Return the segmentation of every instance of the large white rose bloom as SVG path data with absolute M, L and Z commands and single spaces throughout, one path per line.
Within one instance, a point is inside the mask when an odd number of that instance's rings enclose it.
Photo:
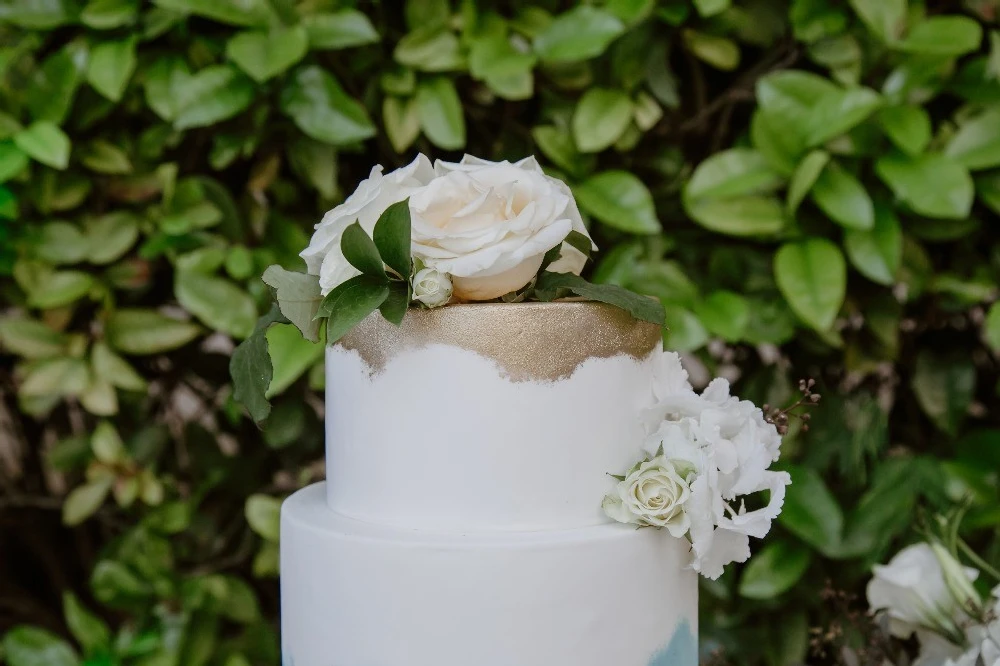
M 665 458 L 688 461 L 696 470 L 685 509 L 690 521 L 690 537 L 692 545 L 692 567 L 708 578 L 717 579 L 727 563 L 745 561 L 750 557 L 749 537 L 764 538 L 783 505 L 786 487 L 791 481 L 789 473 L 769 470 L 770 464 L 778 459 L 781 439 L 774 425 L 765 421 L 763 413 L 753 403 L 730 396 L 728 381 L 715 378 L 700 395 L 694 391 L 676 353 L 665 352 L 657 359 L 654 373 L 653 404 L 643 415 L 649 434 L 645 447 L 650 453 L 662 447 Z M 770 491 L 767 506 L 748 512 L 741 497 L 764 490 Z
M 560 244 L 572 230 L 590 238 L 568 185 L 546 175 L 532 156 L 516 162 L 492 162 L 466 155 L 458 164 L 439 161 L 432 165 L 422 153 L 411 164 L 383 175 L 381 166 L 374 167 L 370 174 L 346 200 L 325 215 L 315 231 L 308 248 L 301 253 L 310 274 L 318 275 L 322 293 L 326 294 L 341 283 L 360 273 L 344 258 L 340 246 L 343 231 L 357 220 L 370 236 L 379 217 L 391 205 L 410 197 L 412 254 L 428 268 L 450 276 L 455 296 L 467 300 L 489 300 L 524 287 L 536 276 L 546 252 Z M 584 254 L 564 243 L 560 259 L 549 266 L 548 271 L 580 273 L 586 262 Z
M 869 606 L 876 611 L 885 611 L 889 619 L 889 629 L 892 634 L 905 639 L 921 629 L 927 629 L 949 637 L 961 636 L 959 622 L 965 615 L 946 581 L 941 562 L 930 545 L 925 543 L 919 543 L 906 547 L 893 557 L 888 564 L 873 566 L 873 577 L 866 589 Z M 971 581 L 975 580 L 979 573 L 975 569 L 963 568 L 964 574 Z
M 413 252 L 426 266 L 451 275 L 455 296 L 467 300 L 489 300 L 524 287 L 537 274 L 546 252 L 562 243 L 570 231 L 587 232 L 571 192 L 563 182 L 545 175 L 533 156 L 516 162 L 492 162 L 466 155 L 460 163 L 435 162 L 435 179 L 425 187 L 413 193 L 410 200 Z M 562 250 L 562 258 L 549 267 L 549 271 L 580 273 L 586 258 L 567 244 Z
M 326 213 L 316 228 L 309 245 L 300 255 L 306 261 L 308 273 L 319 277 L 322 294 L 326 295 L 339 284 L 361 273 L 343 257 L 340 245 L 344 230 L 356 221 L 371 236 L 378 218 L 391 205 L 407 198 L 434 178 L 434 170 L 429 160 L 420 153 L 410 164 L 384 175 L 382 166 L 375 166 L 367 179 L 361 182 L 356 190 L 342 203 Z

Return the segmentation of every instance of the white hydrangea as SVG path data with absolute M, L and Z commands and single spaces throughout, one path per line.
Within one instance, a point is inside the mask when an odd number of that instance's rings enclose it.
M 692 567 L 708 578 L 717 579 L 727 563 L 746 561 L 750 555 L 749 537 L 762 538 L 768 533 L 772 521 L 779 515 L 785 496 L 785 486 L 792 482 L 788 473 L 768 469 L 778 459 L 781 439 L 774 425 L 765 420 L 762 411 L 752 403 L 730 395 L 728 380 L 714 379 L 700 395 L 694 391 L 676 353 L 665 352 L 656 361 L 652 406 L 642 414 L 648 433 L 645 449 L 652 455 L 661 448 L 667 459 L 690 462 L 696 471 L 685 506 L 690 522 L 689 537 L 692 544 Z M 748 512 L 742 497 L 765 490 L 770 491 L 767 506 Z

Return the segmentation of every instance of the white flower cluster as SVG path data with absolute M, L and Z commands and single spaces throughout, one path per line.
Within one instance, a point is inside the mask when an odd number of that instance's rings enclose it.
M 676 353 L 664 352 L 656 361 L 652 406 L 643 413 L 648 435 L 645 447 L 653 459 L 632 470 L 602 504 L 607 515 L 618 521 L 666 528 L 675 536 L 688 536 L 692 546 L 692 567 L 708 578 L 718 579 L 727 563 L 746 561 L 750 555 L 749 537 L 764 538 L 781 509 L 790 475 L 786 472 L 768 470 L 778 458 L 781 439 L 774 425 L 765 420 L 762 411 L 752 403 L 730 395 L 728 380 L 714 379 L 700 395 L 694 391 Z M 770 492 L 765 505 L 752 511 L 746 510 L 745 497 L 762 491 Z M 682 488 L 674 488 L 675 477 L 681 481 Z M 660 486 L 670 492 L 656 494 Z
M 1000 666 L 1000 586 L 993 588 L 991 601 L 984 604 L 971 584 L 980 575 L 977 570 L 963 566 L 940 544 L 918 543 L 903 549 L 886 565 L 876 565 L 873 570 L 874 575 L 867 588 L 867 596 L 871 610 L 885 613 L 889 620 L 888 627 L 892 635 L 904 639 L 915 635 L 920 645 L 920 653 L 913 666 Z
M 301 253 L 309 273 L 318 276 L 323 295 L 360 272 L 344 258 L 340 244 L 345 229 L 357 221 L 370 236 L 381 214 L 392 204 L 409 199 L 413 256 L 430 272 L 413 282 L 417 300 L 432 308 L 447 303 L 452 294 L 465 300 L 490 300 L 524 287 L 537 275 L 547 251 L 563 243 L 571 230 L 589 236 L 568 185 L 545 174 L 533 156 L 515 162 L 493 162 L 466 155 L 459 163 L 435 161 L 434 165 L 422 153 L 408 165 L 383 175 L 381 166 L 374 167 L 366 180 L 341 204 L 328 212 L 316 228 L 308 248 Z M 548 271 L 580 273 L 586 262 L 586 256 L 568 244 L 563 244 L 561 258 L 548 267 Z

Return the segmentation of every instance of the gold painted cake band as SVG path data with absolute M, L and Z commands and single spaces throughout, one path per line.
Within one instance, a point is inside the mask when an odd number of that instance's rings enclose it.
M 375 374 L 380 372 L 395 355 L 404 350 L 419 348 L 433 344 L 443 344 L 470 350 L 495 361 L 513 381 L 541 380 L 554 381 L 570 376 L 579 365 L 591 358 L 606 358 L 621 355 L 641 359 L 662 345 L 661 329 L 653 323 L 636 320 L 620 308 L 596 302 L 562 302 L 552 303 L 493 303 L 452 305 L 430 310 L 410 309 L 399 328 L 375 312 L 339 341 L 336 346 L 357 351 Z

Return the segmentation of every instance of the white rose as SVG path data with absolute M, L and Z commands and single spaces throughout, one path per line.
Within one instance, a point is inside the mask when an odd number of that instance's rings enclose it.
M 489 300 L 524 287 L 537 273 L 546 252 L 562 243 L 570 231 L 587 232 L 568 185 L 545 175 L 535 160 L 530 157 L 513 164 L 505 161 L 496 163 L 467 156 L 459 163 L 436 162 L 436 177 L 425 187 L 413 193 L 410 199 L 413 252 L 426 266 L 451 275 L 455 295 L 466 300 Z M 585 262 L 583 255 L 574 249 L 564 245 L 562 259 L 548 268 L 555 272 L 580 272 Z
M 444 305 L 451 299 L 453 287 L 448 275 L 431 268 L 426 268 L 416 272 L 412 282 L 414 300 L 418 301 L 431 308 Z
M 614 493 L 607 495 L 601 505 L 608 516 L 617 521 L 645 526 L 665 527 L 673 537 L 681 537 L 688 531 L 689 520 L 685 510 L 685 504 L 690 496 L 688 485 L 673 461 L 661 455 L 640 464 L 618 483 Z
M 347 227 L 357 221 L 370 236 L 379 217 L 390 205 L 405 199 L 432 179 L 434 175 L 431 163 L 422 153 L 408 165 L 384 175 L 381 166 L 375 166 L 367 179 L 361 182 L 356 190 L 342 203 L 326 213 L 316 228 L 309 245 L 300 255 L 306 261 L 308 273 L 318 275 L 322 293 L 326 294 L 341 283 L 360 273 L 343 256 L 340 245 L 343 232 Z
M 867 599 L 873 611 L 885 610 L 888 616 L 890 630 L 896 637 L 907 638 L 916 630 L 923 628 L 937 632 L 954 642 L 961 643 L 964 639 L 957 621 L 964 616 L 954 595 L 950 592 L 941 563 L 931 546 L 925 543 L 919 543 L 903 549 L 886 565 L 876 565 L 873 569 L 873 577 L 867 587 Z M 975 569 L 963 568 L 964 574 L 971 582 L 979 574 Z

